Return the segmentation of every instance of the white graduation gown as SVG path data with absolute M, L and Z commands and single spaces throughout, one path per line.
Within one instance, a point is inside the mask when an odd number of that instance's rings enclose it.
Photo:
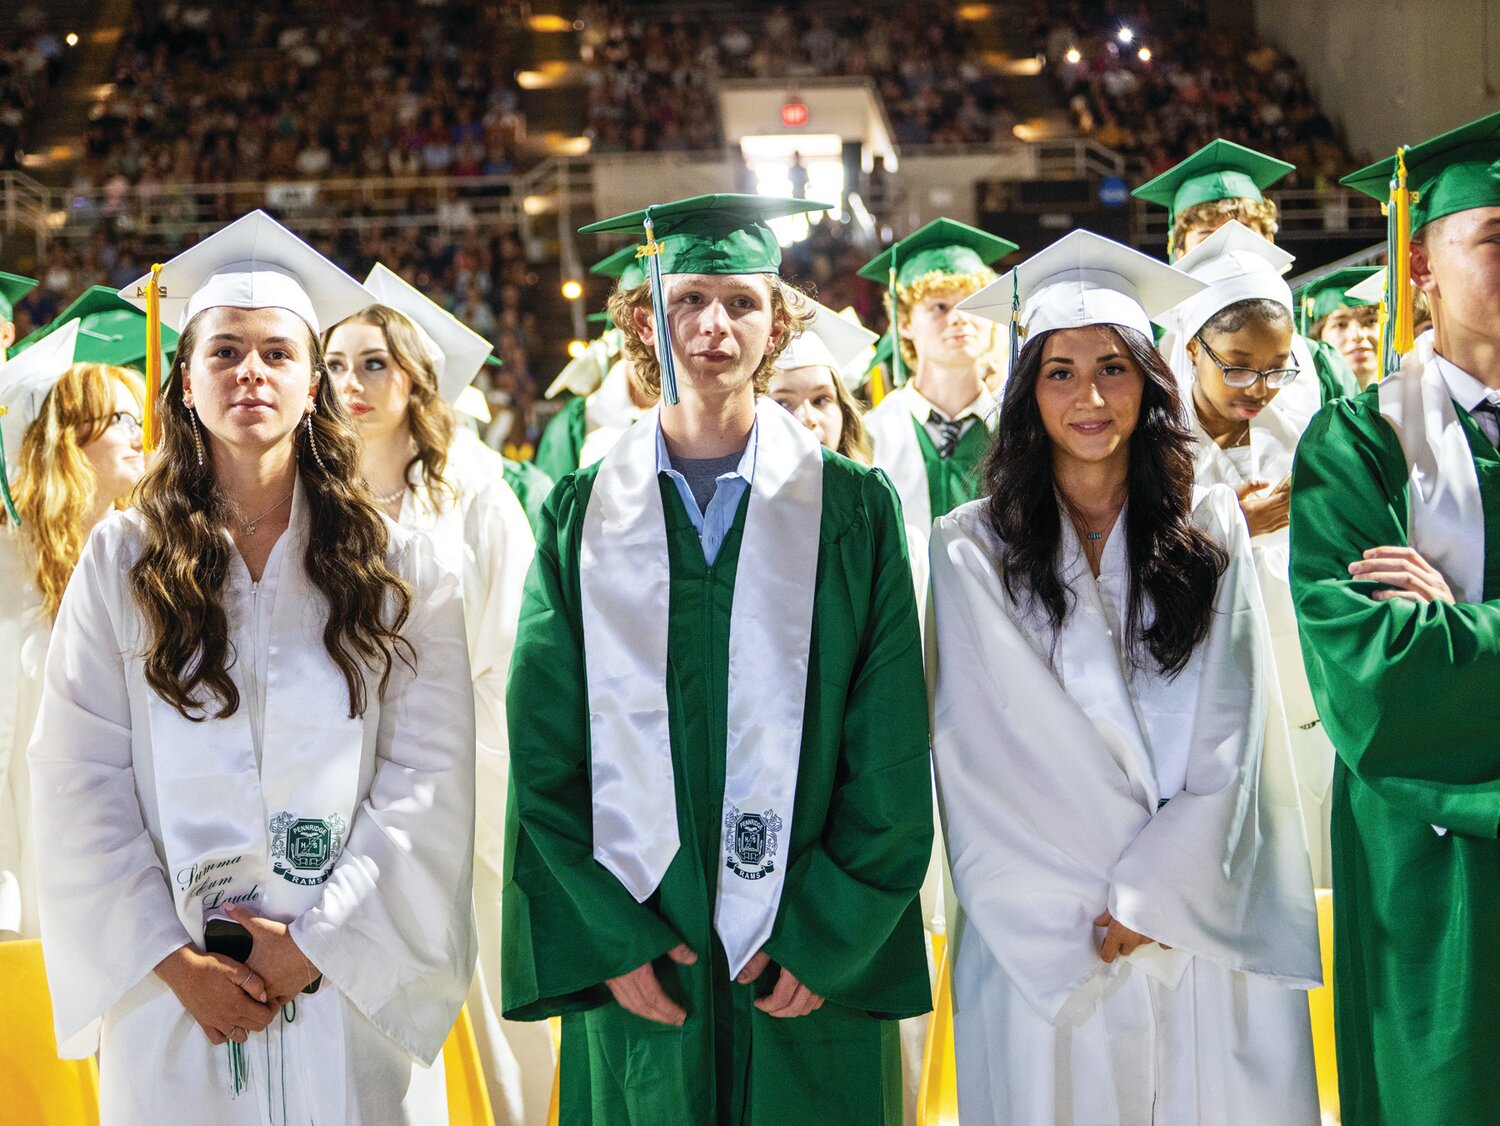
M 579 468 L 586 468 L 602 459 L 628 429 L 643 417 L 649 408 L 642 409 L 636 406 L 631 395 L 626 361 L 618 361 L 611 368 L 598 388 L 588 396 L 584 404 L 585 434 L 579 457 Z
M 480 943 L 475 978 L 467 998 L 497 1126 L 544 1126 L 550 1098 L 555 1060 L 551 1033 L 545 1022 L 512 1022 L 501 1019 L 499 958 L 504 835 L 509 765 L 505 693 L 524 583 L 534 552 L 534 538 L 524 510 L 503 478 L 503 459 L 473 436 L 460 433 L 451 445 L 445 476 L 458 496 L 435 498 L 423 486 L 407 491 L 398 520 L 402 527 L 424 533 L 431 541 L 439 563 L 460 577 L 476 711 L 475 916 Z
M 52 627 L 27 565 L 22 534 L 8 524 L 0 530 L 0 591 L 5 592 L 0 605 L 0 941 L 10 938 L 35 938 L 39 936 L 35 882 L 35 841 L 31 830 L 30 779 L 25 755 L 41 698 L 43 666 Z
M 1231 550 L 1208 636 L 1175 680 L 1128 666 L 1120 644 L 1127 587 L 1123 523 L 1110 535 L 1096 582 L 1067 520 L 1062 556 L 1074 603 L 1054 646 L 1045 622 L 1012 604 L 993 563 L 996 544 L 980 503 L 966 505 L 938 523 L 933 539 L 934 755 L 959 910 L 953 975 L 960 1116 L 966 1126 L 1146 1126 L 1310 1126 L 1319 1119 L 1305 990 L 1321 977 L 1316 920 L 1288 755 L 1263 689 L 1264 624 L 1244 527 L 1228 489 L 1204 493 L 1194 519 Z M 1106 907 L 1122 923 L 1157 940 L 1111 967 L 1099 960 L 1095 919 Z
M 277 1126 L 281 1123 L 442 1124 L 448 1117 L 440 1052 L 471 980 L 475 951 L 472 912 L 474 710 L 457 580 L 437 563 L 426 540 L 390 525 L 389 564 L 412 588 L 411 612 L 401 631 L 415 652 L 417 669 L 397 659 L 383 701 L 371 674 L 365 716 L 348 718 L 346 685 L 321 644 L 325 612 L 303 566 L 309 514 L 299 485 L 288 528 L 257 586 L 233 548 L 223 594 L 241 703 L 232 717 L 189 722 L 146 686 L 141 654 L 147 630 L 129 590 L 129 572 L 142 547 L 139 514 L 115 513 L 94 531 L 62 603 L 47 661 L 42 705 L 29 753 L 40 864 L 38 884 L 43 940 L 61 1055 L 77 1059 L 98 1050 L 103 1126 Z M 225 1046 L 213 1046 L 152 968 L 179 945 L 202 945 L 203 923 L 228 901 L 289 923 L 294 940 L 325 976 L 319 992 L 302 996 L 245 1045 L 249 1083 L 232 1094 Z
M 1279 691 L 1289 733 L 1313 879 L 1316 887 L 1331 887 L 1330 825 L 1332 800 L 1331 784 L 1336 753 L 1319 718 L 1306 675 L 1289 583 L 1289 529 L 1252 536 L 1251 546 L 1267 616 Z M 1296 414 L 1283 411 L 1280 394 L 1251 422 L 1248 459 L 1237 463 L 1236 458 L 1215 444 L 1193 414 L 1192 425 L 1198 442 L 1194 478 L 1199 486 L 1227 485 L 1234 489 L 1256 479 L 1276 485 L 1290 474 L 1296 447 L 1306 424 Z

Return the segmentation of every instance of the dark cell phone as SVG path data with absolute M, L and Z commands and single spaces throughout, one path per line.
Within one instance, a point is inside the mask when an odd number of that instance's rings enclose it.
M 228 919 L 217 918 L 208 920 L 205 924 L 205 952 L 220 954 L 243 964 L 247 963 L 253 947 L 253 938 L 244 926 Z

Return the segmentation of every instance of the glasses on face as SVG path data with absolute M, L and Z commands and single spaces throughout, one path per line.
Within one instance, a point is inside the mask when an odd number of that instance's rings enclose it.
M 108 415 L 106 421 L 109 428 L 120 427 L 130 439 L 143 435 L 143 424 L 140 418 L 131 412 L 123 411 L 116 411 Z
M 1231 388 L 1242 389 L 1252 387 L 1259 379 L 1264 379 L 1267 387 L 1271 389 L 1279 389 L 1290 383 L 1298 376 L 1300 369 L 1296 367 L 1280 368 L 1263 370 L 1246 367 L 1228 365 L 1212 350 L 1200 334 L 1196 334 L 1195 338 L 1200 344 L 1208 356 L 1221 371 L 1225 384 Z

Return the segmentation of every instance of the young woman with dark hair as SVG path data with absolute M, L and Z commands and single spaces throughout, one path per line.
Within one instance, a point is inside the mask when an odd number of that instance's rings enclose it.
M 37 836 L 48 844 L 37 887 L 59 1049 L 66 1058 L 98 1054 L 104 1123 L 212 1122 L 232 1126 L 288 1121 L 445 1123 L 443 1069 L 431 1067 L 460 1008 L 474 968 L 472 893 L 474 716 L 459 588 L 422 537 L 405 534 L 381 514 L 358 472 L 360 442 L 327 374 L 317 329 L 370 303 L 369 292 L 263 214 L 256 212 L 195 247 L 123 294 L 155 304 L 184 329 L 155 421 L 148 395 L 145 439 L 160 438 L 133 511 L 111 515 L 93 533 L 58 612 L 30 760 Z
M 1019 298 L 1028 341 L 1010 375 L 986 472 L 990 494 L 939 520 L 932 543 L 929 675 L 936 678 L 932 742 L 959 915 L 952 958 L 960 1113 L 964 1119 L 998 1124 L 1195 1122 L 1315 1124 L 1318 1116 L 1305 989 L 1319 979 L 1316 920 L 1283 729 L 1268 721 L 1263 618 L 1243 521 L 1229 489 L 1194 490 L 1192 445 L 1170 370 L 1152 345 L 1149 318 L 1200 289 L 1199 284 L 1127 248 L 1078 231 L 973 298 L 974 310 L 1006 317 Z

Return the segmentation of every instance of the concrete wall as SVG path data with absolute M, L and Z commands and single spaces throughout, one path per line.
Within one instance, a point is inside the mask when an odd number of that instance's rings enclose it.
M 1376 158 L 1390 154 L 1397 144 L 1413 144 L 1500 108 L 1500 0 L 1254 0 L 1257 31 L 1300 61 L 1325 112 L 1345 129 L 1352 150 L 1368 150 Z

